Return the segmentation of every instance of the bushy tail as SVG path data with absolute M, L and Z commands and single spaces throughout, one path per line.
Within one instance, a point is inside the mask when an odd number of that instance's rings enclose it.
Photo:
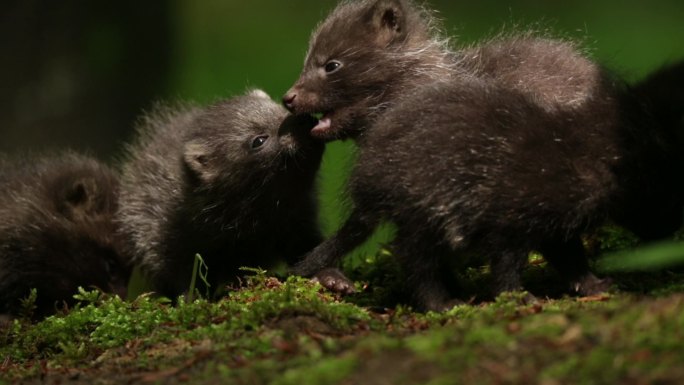
M 654 117 L 663 128 L 675 130 L 675 134 L 680 140 L 684 141 L 684 61 L 681 61 L 676 64 L 665 66 L 651 74 L 643 80 L 634 85 L 633 89 L 643 102 L 647 104 Z

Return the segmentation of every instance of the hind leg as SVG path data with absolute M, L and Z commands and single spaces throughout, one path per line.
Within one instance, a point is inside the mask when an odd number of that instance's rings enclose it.
M 595 295 L 607 291 L 611 284 L 611 279 L 600 279 L 590 272 L 588 261 L 585 252 L 584 248 L 579 237 L 577 237 L 565 242 L 551 242 L 544 246 L 540 251 L 549 264 L 554 267 L 568 284 L 571 291 L 583 296 Z
M 523 250 L 502 250 L 494 252 L 490 264 L 491 272 L 493 279 L 493 294 L 496 296 L 504 292 L 521 291 L 523 288 L 521 280 L 522 272 L 526 266 L 528 261 L 528 252 Z
M 416 234 L 408 234 L 400 231 L 392 245 L 392 252 L 402 266 L 407 276 L 407 285 L 412 292 L 411 299 L 417 308 L 424 311 L 443 311 L 463 302 L 451 296 L 444 280 L 446 273 L 443 259 L 453 253 L 449 249 L 430 237 L 422 237 Z

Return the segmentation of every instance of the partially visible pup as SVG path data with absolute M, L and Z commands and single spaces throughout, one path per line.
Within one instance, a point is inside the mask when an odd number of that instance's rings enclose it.
M 28 296 L 32 287 L 37 289 L 35 317 L 39 318 L 53 313 L 64 304 L 72 303 L 78 287 L 90 288 L 94 287 L 125 297 L 130 272 L 129 259 L 123 252 L 122 244 L 117 237 L 113 220 L 117 205 L 118 183 L 117 175 L 108 167 L 89 157 L 72 153 L 65 153 L 43 157 L 0 158 L 0 263 L 0 313 L 15 315 L 20 311 L 20 300 Z

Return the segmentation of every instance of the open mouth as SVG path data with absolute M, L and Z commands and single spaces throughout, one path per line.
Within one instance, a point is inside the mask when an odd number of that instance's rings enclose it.
M 319 113 L 311 114 L 319 121 L 311 130 L 311 134 L 315 136 L 321 136 L 327 134 L 331 129 L 331 122 L 332 122 L 331 118 L 332 112 L 328 112 L 324 113 Z

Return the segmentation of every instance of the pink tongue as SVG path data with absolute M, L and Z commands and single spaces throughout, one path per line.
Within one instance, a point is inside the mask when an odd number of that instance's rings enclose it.
M 326 131 L 330 129 L 331 125 L 331 119 L 327 117 L 322 117 L 319 121 L 317 125 L 312 128 L 312 133 L 321 133 Z

